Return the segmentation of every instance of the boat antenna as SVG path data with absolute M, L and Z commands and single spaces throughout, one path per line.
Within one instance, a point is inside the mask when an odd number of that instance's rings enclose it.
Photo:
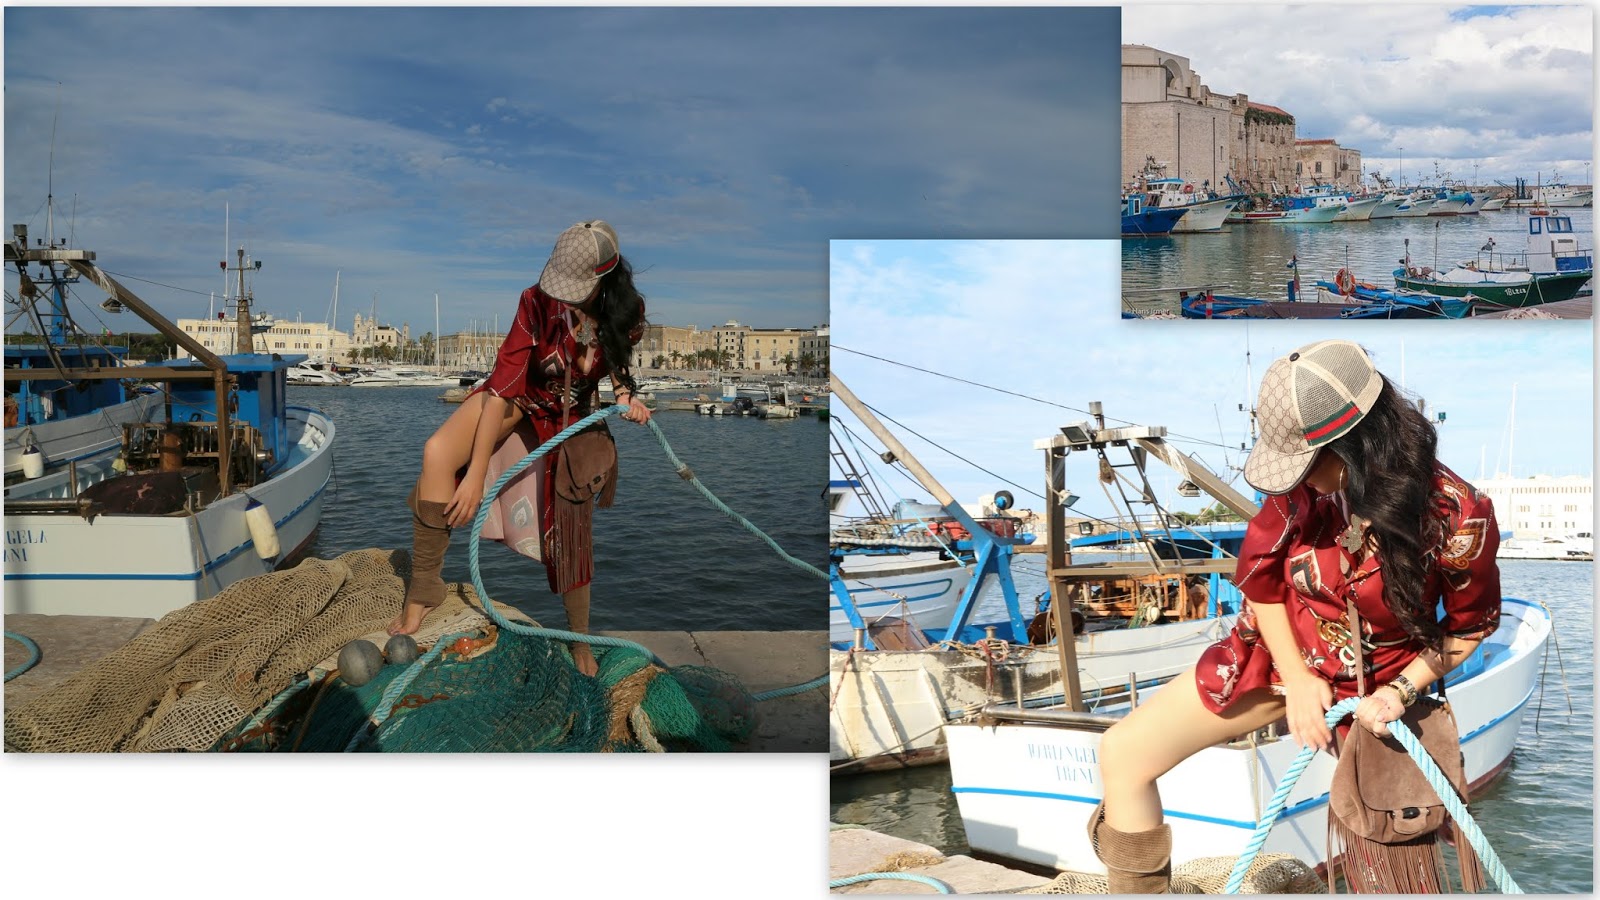
M 52 124 L 52 135 L 47 168 L 47 242 L 53 249 L 54 245 L 53 224 L 53 159 L 58 127 L 61 90 L 62 84 L 58 82 L 56 106 Z
M 1435 227 L 1433 265 L 1437 273 L 1439 265 L 1438 260 L 1438 248 L 1439 232 L 1442 221 L 1435 221 Z

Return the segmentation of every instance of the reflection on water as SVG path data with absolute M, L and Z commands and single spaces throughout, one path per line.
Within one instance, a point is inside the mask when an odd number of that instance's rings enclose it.
M 1500 563 L 1504 595 L 1543 602 L 1551 610 L 1560 654 L 1552 643 L 1542 684 L 1527 707 L 1513 764 L 1506 775 L 1471 801 L 1471 810 L 1514 879 L 1528 893 L 1589 893 L 1593 891 L 1594 823 L 1594 740 L 1593 567 L 1589 564 L 1508 559 Z M 838 778 L 832 780 L 831 821 L 859 825 L 932 846 L 947 854 L 968 853 L 947 766 L 934 766 L 896 772 Z
M 1519 211 L 1505 210 L 1469 216 L 1406 218 L 1318 225 L 1237 224 L 1215 234 L 1181 234 L 1168 237 L 1123 240 L 1122 253 L 1124 302 L 1128 309 L 1142 314 L 1177 311 L 1176 289 L 1210 287 L 1220 294 L 1284 300 L 1294 272 L 1287 266 L 1297 257 L 1303 300 L 1312 298 L 1316 280 L 1332 281 L 1339 268 L 1348 268 L 1357 279 L 1390 289 L 1408 238 L 1413 264 L 1445 269 L 1462 260 L 1473 259 L 1492 236 L 1497 254 L 1526 250 L 1528 216 Z M 1582 249 L 1593 249 L 1593 209 L 1554 210 L 1558 214 L 1570 214 Z M 1147 293 L 1146 289 L 1165 289 L 1161 294 Z

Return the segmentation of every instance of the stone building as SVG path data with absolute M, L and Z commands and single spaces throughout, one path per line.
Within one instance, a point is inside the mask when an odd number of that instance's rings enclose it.
M 1242 117 L 1240 164 L 1239 171 L 1254 189 L 1276 193 L 1295 190 L 1296 130 L 1294 117 L 1286 111 L 1271 105 L 1248 102 Z
M 438 360 L 447 369 L 462 371 L 487 371 L 492 367 L 505 336 L 498 333 L 470 332 L 441 335 L 438 342 Z
M 1212 91 L 1193 70 L 1188 58 L 1143 45 L 1122 45 L 1122 175 L 1125 182 L 1133 180 L 1151 159 L 1166 167 L 1165 175 L 1223 190 L 1225 175 L 1258 190 L 1290 189 L 1294 186 L 1295 142 L 1295 117 L 1276 106 L 1253 102 L 1243 93 L 1226 94 Z
M 632 367 L 638 368 L 700 368 L 705 366 L 697 358 L 698 353 L 718 349 L 715 332 L 701 330 L 696 326 L 675 326 L 651 324 L 647 326 L 645 334 L 634 348 Z M 661 365 L 656 365 L 659 358 Z
M 801 352 L 800 346 L 802 338 L 813 333 L 809 330 L 789 328 L 785 329 L 752 329 L 746 337 L 747 367 L 757 372 L 788 372 L 798 369 Z
M 1125 183 L 1133 180 L 1143 170 L 1149 158 L 1166 167 L 1166 175 L 1221 188 L 1223 175 L 1239 175 L 1235 162 L 1235 147 L 1242 139 L 1244 95 L 1223 95 L 1212 92 L 1192 69 L 1188 58 L 1141 45 L 1122 45 L 1122 175 Z
M 801 374 L 812 375 L 821 375 L 826 373 L 828 368 L 830 340 L 828 326 L 824 324 L 815 327 L 801 337 L 799 354 L 802 368 Z M 804 362 L 809 355 L 811 364 L 809 369 L 804 368 Z
M 1303 184 L 1331 184 L 1353 190 L 1361 189 L 1362 175 L 1361 151 L 1341 148 L 1334 139 L 1312 139 L 1295 141 L 1297 180 Z

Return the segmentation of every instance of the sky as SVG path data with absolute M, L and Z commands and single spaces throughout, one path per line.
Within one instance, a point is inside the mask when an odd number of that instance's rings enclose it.
M 1571 184 L 1592 183 L 1593 85 L 1593 6 L 1463 6 L 1396 4 L 1319 3 L 1307 5 L 1128 5 L 1123 10 L 1123 42 L 1142 44 L 1190 58 L 1191 67 L 1214 93 L 1246 93 L 1251 101 L 1277 106 L 1295 115 L 1299 139 L 1331 138 L 1362 153 L 1366 173 L 1378 171 L 1397 181 L 1403 167 L 1408 185 L 1433 175 L 1435 163 L 1458 179 L 1486 184 L 1522 177 L 1549 181 L 1554 172 Z
M 1109 241 L 834 241 L 831 256 L 833 371 L 864 402 L 902 424 L 885 423 L 959 501 L 970 503 L 999 489 L 1011 489 L 1021 508 L 1040 509 L 1043 457 L 1032 442 L 1058 434 L 1060 426 L 1089 419 L 1088 402 L 1100 400 L 1109 424 L 1166 425 L 1172 444 L 1197 457 L 1247 495 L 1254 493 L 1237 477 L 1250 424 L 1239 406 L 1252 404 L 1261 377 L 1272 360 L 1310 342 L 1331 338 L 1353 339 L 1367 348 L 1379 369 L 1446 419 L 1438 428 L 1440 460 L 1466 479 L 1512 470 L 1518 476 L 1594 473 L 1593 322 L 1569 320 L 1192 322 L 1120 320 L 1118 243 Z M 1074 512 L 1106 517 L 1116 512 L 1097 483 L 1095 459 L 1086 452 L 1067 457 L 1067 487 L 1081 496 Z M 1151 461 L 1152 485 L 1168 509 L 1195 511 L 1211 501 L 1177 498 L 1178 478 L 1160 462 Z M 1047 405 L 867 358 L 864 353 L 1059 404 Z M 928 493 L 874 463 L 874 472 L 903 499 L 928 499 Z M 996 473 L 989 476 L 901 429 L 906 428 Z M 858 437 L 868 434 L 836 398 L 831 409 Z M 1514 433 L 1509 431 L 1513 384 L 1517 385 Z
M 1106 237 L 1115 218 L 1118 12 L 1114 9 L 386 9 L 10 8 L 5 13 L 5 216 L 44 237 L 47 187 L 53 173 L 57 235 L 96 252 L 101 265 L 170 317 L 207 315 L 210 291 L 220 292 L 226 204 L 231 240 L 264 264 L 253 286 L 259 311 L 325 322 L 340 272 L 339 325 L 360 311 L 419 334 L 434 329 L 434 292 L 439 293 L 445 334 L 510 316 L 519 292 L 535 280 L 559 231 L 574 222 L 601 217 L 615 225 L 655 323 L 711 327 L 732 319 L 761 327 L 809 327 L 827 320 L 827 240 L 834 237 Z M 98 331 L 98 294 L 85 327 Z

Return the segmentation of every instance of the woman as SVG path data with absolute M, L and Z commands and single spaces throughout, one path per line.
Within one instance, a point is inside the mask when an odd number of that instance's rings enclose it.
M 424 444 L 422 473 L 408 501 L 414 522 L 413 570 L 402 611 L 389 627 L 390 634 L 415 633 L 429 610 L 441 604 L 446 588 L 440 575 L 451 529 L 473 522 L 492 473 L 490 459 L 515 429 L 528 434 L 526 444 L 535 446 L 593 411 L 600 379 L 609 376 L 625 419 L 643 424 L 650 418 L 629 372 L 629 354 L 645 330 L 644 298 L 634 287 L 630 265 L 620 254 L 616 233 L 607 223 L 598 220 L 576 224 L 561 234 L 537 284 L 522 292 L 513 326 L 499 350 L 493 372 Z M 518 551 L 543 558 L 552 592 L 562 594 L 569 630 L 587 633 L 592 557 L 590 502 L 570 503 L 557 494 L 558 453 L 544 456 L 525 483 L 536 511 L 538 540 Z M 598 668 L 587 644 L 575 641 L 571 649 L 578 670 L 592 676 Z M 500 501 L 508 501 L 518 481 L 513 481 Z
M 1108 870 L 1110 893 L 1163 892 L 1169 886 L 1171 841 L 1155 779 L 1198 751 L 1286 718 L 1290 735 L 1299 745 L 1331 750 L 1332 736 L 1323 717 L 1334 702 L 1358 695 L 1346 601 L 1353 598 L 1360 620 L 1366 684 L 1377 685 L 1356 707 L 1353 722 L 1382 735 L 1416 697 L 1462 661 L 1498 625 L 1501 596 L 1495 557 L 1499 532 L 1490 500 L 1437 462 L 1434 426 L 1373 365 L 1361 347 L 1346 341 L 1322 341 L 1275 360 L 1263 379 L 1257 409 L 1261 435 L 1246 464 L 1245 479 L 1267 497 L 1243 539 L 1235 582 L 1248 601 L 1230 635 L 1204 652 L 1193 672 L 1179 677 L 1105 733 L 1099 754 L 1105 797 L 1090 819 L 1089 838 Z

